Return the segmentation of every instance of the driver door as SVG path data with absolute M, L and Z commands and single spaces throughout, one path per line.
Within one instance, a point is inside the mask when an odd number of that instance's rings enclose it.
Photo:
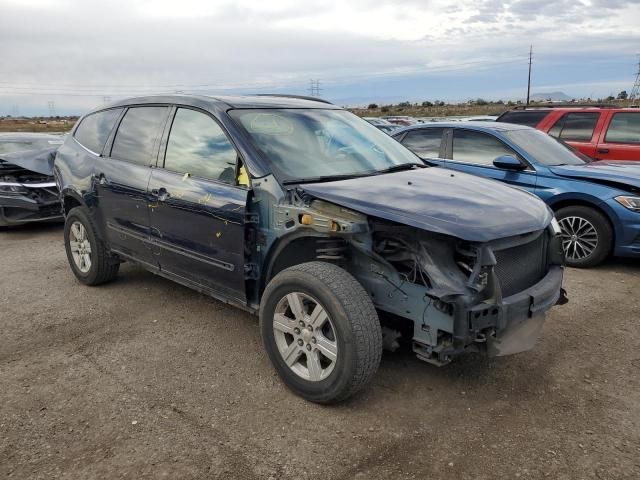
M 238 184 L 238 154 L 218 122 L 208 113 L 196 109 L 178 107 L 175 111 L 168 136 L 165 135 L 166 150 L 162 148 L 158 168 L 153 169 L 148 187 L 149 197 L 150 233 L 161 271 L 182 283 L 207 290 L 222 299 L 245 303 L 245 282 L 244 259 L 246 205 L 249 188 Z
M 450 146 L 446 163 L 447 168 L 497 180 L 535 193 L 537 178 L 536 173 L 530 166 L 526 169 L 518 171 L 501 169 L 494 166 L 493 162 L 498 156 L 509 155 L 522 159 L 514 150 L 497 138 L 487 133 L 464 129 L 453 129 Z

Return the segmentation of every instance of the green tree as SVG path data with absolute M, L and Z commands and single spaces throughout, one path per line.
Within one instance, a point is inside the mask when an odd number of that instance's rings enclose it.
M 619 93 L 617 96 L 617 99 L 621 100 L 625 100 L 628 98 L 628 94 L 626 90 L 624 90 L 620 92 Z
M 433 103 L 429 101 L 423 101 L 421 105 L 424 107 L 432 107 L 433 105 Z
M 378 105 L 374 103 L 370 103 L 372 104 L 369 104 L 367 108 L 370 109 L 377 109 L 378 107 Z

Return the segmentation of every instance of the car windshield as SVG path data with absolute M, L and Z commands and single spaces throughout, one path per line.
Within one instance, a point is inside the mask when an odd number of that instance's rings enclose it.
M 303 109 L 258 109 L 244 110 L 240 109 L 228 112 L 248 133 L 256 146 L 269 160 L 274 173 L 279 180 L 288 183 L 369 175 L 381 172 L 424 164 L 411 152 L 377 128 L 353 114 L 343 110 Z
M 531 155 L 533 159 L 542 164 L 549 166 L 572 165 L 580 165 L 588 163 L 578 156 L 575 152 L 552 137 L 541 131 L 530 128 L 524 129 L 512 130 L 504 132 L 507 137 L 520 147 Z

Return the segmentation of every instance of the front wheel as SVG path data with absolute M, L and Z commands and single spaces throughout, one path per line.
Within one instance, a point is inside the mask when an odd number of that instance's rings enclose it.
M 581 206 L 569 206 L 557 210 L 556 217 L 561 229 L 561 237 L 567 265 L 572 267 L 581 268 L 592 267 L 602 262 L 609 254 L 612 248 L 613 232 L 608 220 L 599 212 L 589 207 Z
M 285 384 L 297 394 L 308 400 L 319 403 L 333 403 L 345 400 L 367 384 L 378 369 L 382 352 L 382 337 L 380 325 L 375 308 L 365 290 L 352 275 L 337 266 L 322 262 L 311 262 L 289 268 L 276 275 L 267 286 L 263 295 L 260 311 L 260 324 L 262 337 L 268 356 Z

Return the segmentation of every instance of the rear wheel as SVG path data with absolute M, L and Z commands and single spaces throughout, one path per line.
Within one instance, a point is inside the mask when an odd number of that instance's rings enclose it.
M 263 296 L 260 312 L 261 333 L 266 350 L 274 366 L 285 384 L 297 394 L 311 401 L 322 403 L 334 403 L 348 398 L 368 383 L 378 368 L 382 352 L 382 339 L 380 323 L 371 300 L 363 288 L 352 275 L 337 266 L 322 262 L 310 262 L 289 268 L 281 272 L 268 284 Z
M 561 237 L 567 265 L 579 268 L 592 267 L 602 262 L 610 253 L 613 240 L 613 231 L 607 219 L 599 212 L 592 208 L 583 206 L 571 206 L 562 208 L 555 214 L 561 229 Z
M 64 235 L 65 247 L 69 263 L 74 274 L 83 283 L 89 285 L 98 285 L 110 281 L 116 276 L 119 269 L 119 261 L 109 253 L 103 243 L 99 238 L 93 223 L 83 207 L 74 207 L 68 214 L 65 221 Z

